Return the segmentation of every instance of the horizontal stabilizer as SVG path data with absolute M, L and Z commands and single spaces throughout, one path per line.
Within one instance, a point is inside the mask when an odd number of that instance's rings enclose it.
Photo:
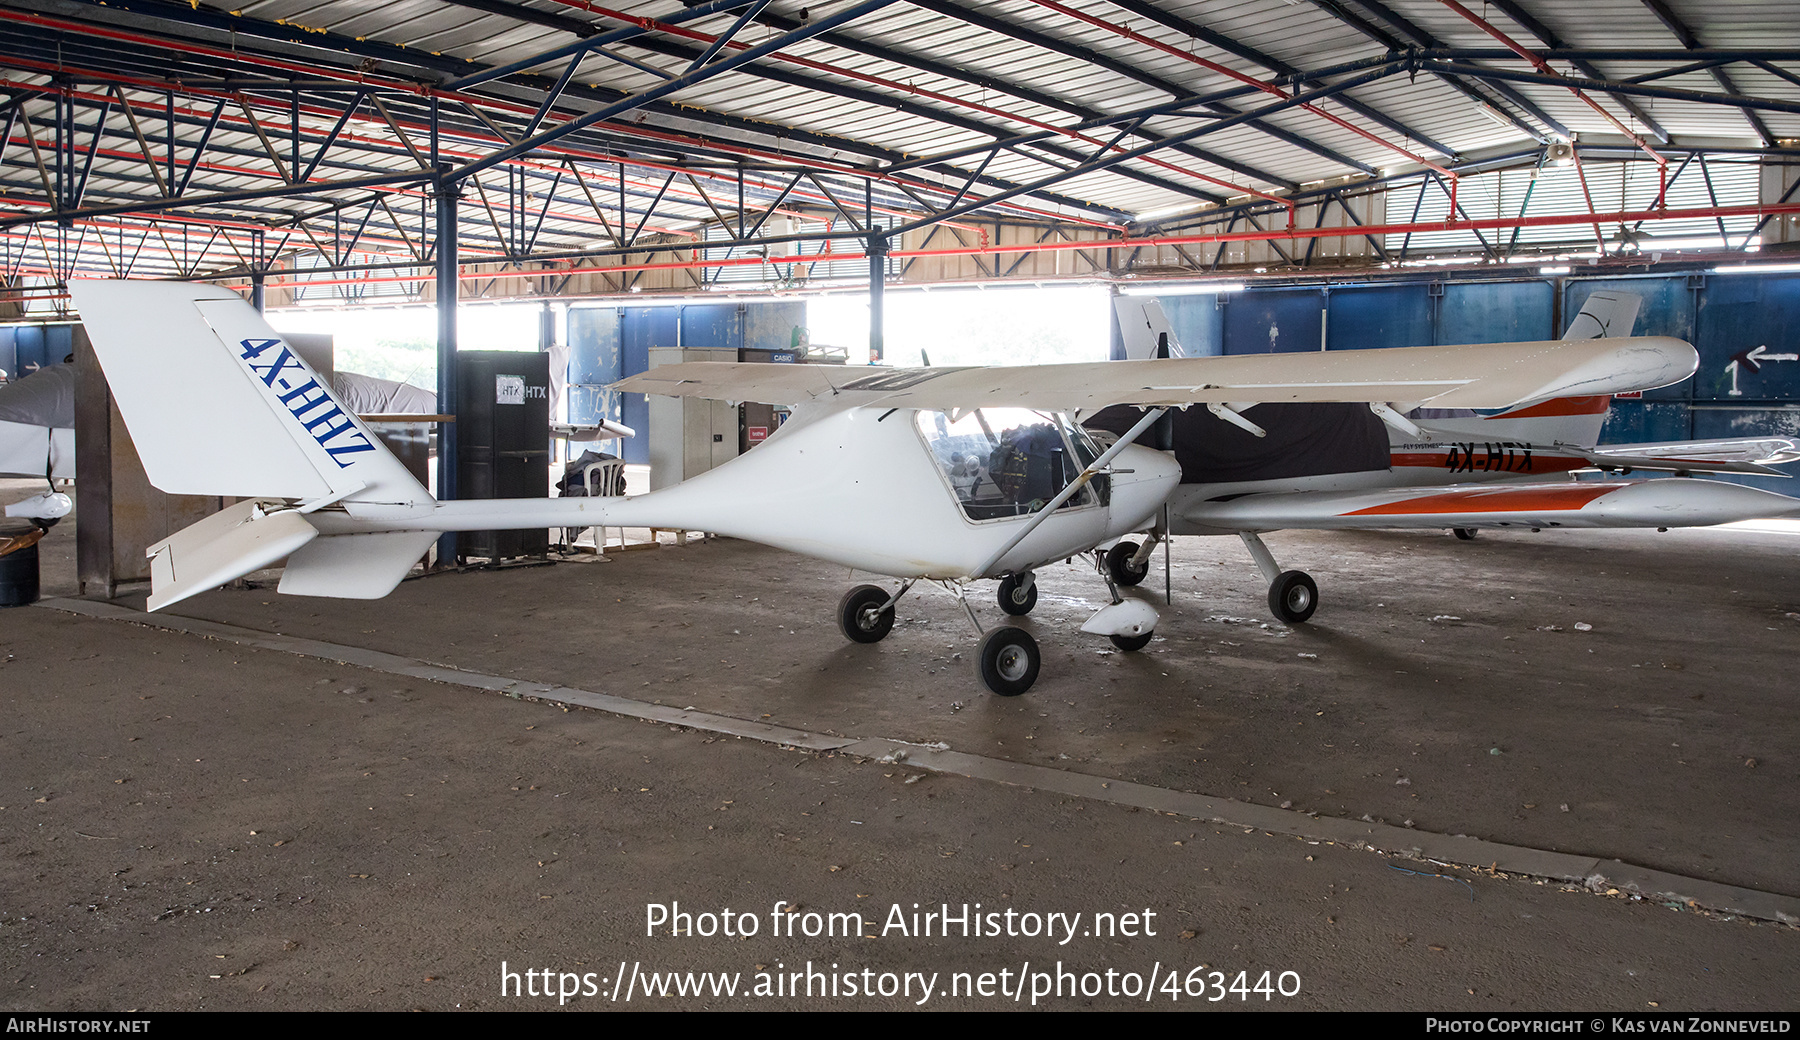
M 1740 472 L 1785 477 L 1790 475 L 1771 467 L 1800 459 L 1800 445 L 1791 439 L 1775 437 L 1612 445 L 1581 452 L 1601 468 L 1680 472 Z
M 1425 529 L 1455 527 L 1514 527 L 1631 528 L 1707 526 L 1753 519 L 1800 516 L 1800 499 L 1730 483 L 1680 478 L 1632 482 L 1578 482 L 1276 493 L 1242 495 L 1229 500 L 1192 503 L 1181 510 L 1181 517 L 1192 525 L 1224 531 L 1269 531 L 1285 529 Z
M 313 540 L 289 557 L 278 591 L 283 594 L 352 599 L 378 599 L 387 595 L 402 581 L 439 536 L 436 531 L 403 531 L 380 533 L 327 535 Z
M 267 501 L 245 500 L 185 528 L 148 548 L 154 588 L 147 605 L 150 611 L 158 610 L 272 564 L 316 539 L 319 533 L 302 514 L 289 510 L 269 513 Z

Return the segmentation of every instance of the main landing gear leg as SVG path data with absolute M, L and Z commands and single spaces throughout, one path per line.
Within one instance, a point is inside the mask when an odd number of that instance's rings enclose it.
M 1122 542 L 1105 552 L 1096 552 L 1097 571 L 1109 589 L 1110 601 L 1082 626 L 1082 631 L 1106 635 L 1116 648 L 1127 652 L 1141 650 L 1151 642 L 1155 625 L 1158 619 L 1155 610 L 1141 600 L 1125 600 L 1119 592 L 1119 584 L 1136 584 L 1136 580 L 1125 582 L 1118 580 L 1118 561 L 1122 558 L 1128 561 L 1130 553 L 1140 551 L 1134 543 Z M 1138 572 L 1137 580 L 1141 580 L 1144 572 Z
M 1279 620 L 1289 624 L 1299 624 L 1309 620 L 1318 605 L 1318 592 L 1314 580 L 1304 572 L 1282 570 L 1258 535 L 1240 531 L 1240 536 L 1263 576 L 1269 581 L 1268 602 L 1271 610 Z
M 1041 669 L 1041 653 L 1033 637 L 1024 629 L 1008 626 L 1000 626 L 984 633 L 962 586 L 946 582 L 946 586 L 957 598 L 981 638 L 977 654 L 977 668 L 987 689 L 1001 696 L 1015 696 L 1025 693 L 1034 683 Z M 1030 571 L 1021 576 L 1008 575 L 1001 583 L 1000 604 L 1007 613 L 1017 615 L 1025 613 L 1036 600 L 1035 583 L 1022 585 L 1029 598 L 1025 600 L 1014 600 L 1013 591 L 1021 587 L 1016 577 L 1031 578 Z M 1013 609 L 1020 602 L 1024 602 L 1024 610 Z

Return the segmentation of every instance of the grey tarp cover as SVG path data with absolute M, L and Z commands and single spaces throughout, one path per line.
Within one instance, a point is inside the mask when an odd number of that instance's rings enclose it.
M 341 402 L 354 413 L 360 415 L 399 414 L 437 414 L 437 394 L 409 384 L 340 370 L 333 378 L 333 388 Z
M 1243 410 L 1244 417 L 1265 429 L 1267 435 L 1261 439 L 1197 406 L 1173 413 L 1173 450 L 1182 470 L 1182 484 L 1205 484 L 1274 479 L 1388 469 L 1391 463 L 1389 440 L 1384 424 L 1362 403 L 1269 403 Z M 1123 434 L 1142 416 L 1140 409 L 1117 405 L 1082 420 L 1084 426 Z M 1153 445 L 1154 431 L 1140 437 L 1139 444 Z
M 71 363 L 60 363 L 43 367 L 30 375 L 0 386 L 0 421 L 67 429 L 75 427 L 75 366 Z

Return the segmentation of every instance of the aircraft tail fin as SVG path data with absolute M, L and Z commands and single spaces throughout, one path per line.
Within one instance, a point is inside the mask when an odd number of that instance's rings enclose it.
M 1641 297 L 1630 293 L 1602 290 L 1590 295 L 1563 335 L 1562 340 L 1577 340 L 1610 337 L 1631 337 L 1642 301 Z
M 423 516 L 436 507 L 431 495 L 247 302 L 227 288 L 192 283 L 77 280 L 68 286 L 152 485 L 168 493 L 296 500 L 315 506 L 338 502 L 352 516 L 376 520 Z
M 1126 360 L 1139 360 L 1160 357 L 1181 357 L 1185 355 L 1163 310 L 1156 299 L 1146 297 L 1120 296 L 1115 299 L 1115 310 L 1123 338 Z

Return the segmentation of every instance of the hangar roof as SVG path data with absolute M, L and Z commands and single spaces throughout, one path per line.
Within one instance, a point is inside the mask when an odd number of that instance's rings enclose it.
M 1800 132 L 1800 6 L 1728 0 L 1492 0 L 1472 7 L 1453 0 L 712 0 L 708 3 L 553 0 L 255 0 L 237 7 L 167 0 L 0 0 L 6 150 L 0 154 L 0 223 L 19 256 L 47 228 L 84 263 L 106 251 L 65 241 L 81 228 L 125 254 L 142 233 L 166 271 L 243 269 L 276 229 L 291 247 L 310 237 L 326 267 L 378 242 L 423 258 L 432 178 L 442 163 L 482 217 L 465 235 L 474 256 L 518 257 L 630 245 L 659 233 L 745 239 L 783 205 L 834 214 L 840 232 L 967 215 L 1142 230 L 1173 214 L 1286 197 L 1310 185 L 1422 170 L 1441 174 L 1538 161 L 1544 147 L 1572 138 L 1595 155 L 1750 157 L 1787 153 Z M 184 269 L 172 227 L 233 246 Z

